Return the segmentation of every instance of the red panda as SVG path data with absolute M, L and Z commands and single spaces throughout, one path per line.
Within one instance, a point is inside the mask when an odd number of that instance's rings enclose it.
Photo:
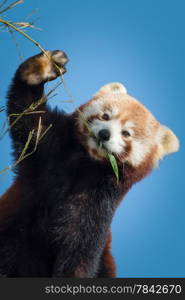
M 68 115 L 63 112 L 50 110 L 47 105 L 44 93 L 44 83 L 54 79 L 67 71 L 65 65 L 69 60 L 64 52 L 57 50 L 34 56 L 25 61 L 17 70 L 13 79 L 8 95 L 7 111 L 10 116 L 11 132 L 15 161 L 19 158 L 28 138 L 29 132 L 33 133 L 27 152 L 33 152 L 17 165 L 14 171 L 16 175 L 15 183 L 0 199 L 0 275 L 10 277 L 26 277 L 43 276 L 92 278 L 97 277 L 116 277 L 115 263 L 111 253 L 111 238 L 110 227 L 115 210 L 120 202 L 132 185 L 146 176 L 158 163 L 164 156 L 178 150 L 179 144 L 178 139 L 172 131 L 158 122 L 154 117 L 139 101 L 128 95 L 125 87 L 119 83 L 111 83 L 104 86 L 86 103 L 78 108 L 74 113 Z M 119 178 L 118 182 L 107 157 L 107 153 L 114 155 L 117 161 L 119 173 Z M 52 124 L 50 129 L 40 142 L 34 152 L 38 134 L 37 125 L 42 133 Z M 20 119 L 14 123 L 13 115 L 22 114 Z

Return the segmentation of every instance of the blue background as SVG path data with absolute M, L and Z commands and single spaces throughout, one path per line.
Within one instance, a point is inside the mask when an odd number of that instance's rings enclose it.
M 15 21 L 22 21 L 33 9 L 38 8 L 38 12 L 31 20 L 40 16 L 35 26 L 42 27 L 44 31 L 26 30 L 30 35 L 38 41 L 45 49 L 61 49 L 65 50 L 70 59 L 65 80 L 72 93 L 76 106 L 89 99 L 97 90 L 100 86 L 112 81 L 122 82 L 127 88 L 129 93 L 144 103 L 152 112 L 160 122 L 170 127 L 177 135 L 181 142 L 181 148 L 179 152 L 164 159 L 158 168 L 148 177 L 132 188 L 118 209 L 113 221 L 112 229 L 113 233 L 113 253 L 116 260 L 119 277 L 185 277 L 185 225 L 184 168 L 184 140 L 185 78 L 185 20 L 184 16 L 185 2 L 180 0 L 173 1 L 167 0 L 93 0 L 43 1 L 31 0 L 5 13 L 7 19 Z M 15 45 L 8 33 L 0 32 L 0 63 L 1 67 L 0 86 L 0 106 L 5 105 L 5 94 L 12 75 L 20 62 Z M 11 150 L 9 137 L 7 134 L 0 143 L 0 170 L 11 164 Z M 53 106 L 57 105 L 68 111 L 73 111 L 73 105 L 61 102 L 70 99 L 63 88 L 58 88 L 56 97 L 49 102 Z M 29 41 L 20 36 L 16 35 L 25 58 L 37 53 L 38 49 Z M 0 193 L 3 193 L 13 180 L 12 172 L 7 172 L 0 180 Z M 1 112 L 1 126 L 5 117 Z

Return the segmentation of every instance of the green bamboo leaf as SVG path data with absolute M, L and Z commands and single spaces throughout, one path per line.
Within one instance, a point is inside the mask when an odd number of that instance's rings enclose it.
M 117 179 L 117 183 L 119 180 L 119 171 L 116 159 L 115 159 L 114 155 L 113 155 L 109 153 L 107 153 L 108 157 L 109 160 L 113 170 Z

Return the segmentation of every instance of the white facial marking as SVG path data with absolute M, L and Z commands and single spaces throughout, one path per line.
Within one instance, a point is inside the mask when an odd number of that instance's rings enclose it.
M 130 129 L 128 128 L 133 128 L 134 127 L 134 123 L 131 121 L 129 120 L 125 122 L 124 127 Z
M 116 117 L 119 113 L 119 109 L 117 107 L 113 107 L 111 110 L 111 115 L 112 117 Z
M 99 115 L 103 114 L 105 112 L 102 109 L 102 104 L 103 104 L 101 100 L 97 101 L 95 101 L 88 106 L 84 108 L 86 109 L 83 110 L 83 115 L 85 118 L 86 119 L 87 119 L 92 116 Z
M 94 120 L 91 126 L 91 129 L 97 139 L 98 139 L 98 135 L 100 131 L 101 130 L 106 129 L 110 131 L 110 139 L 104 143 L 105 148 L 111 153 L 114 153 L 119 154 L 123 151 L 124 143 L 124 142 L 121 135 L 121 126 L 119 121 L 117 120 L 104 121 L 96 119 L 97 120 Z
M 138 166 L 144 159 L 149 152 L 150 152 L 151 146 L 148 142 L 145 142 L 141 140 L 135 139 L 133 139 L 132 142 L 132 150 L 129 156 L 129 162 L 134 166 Z

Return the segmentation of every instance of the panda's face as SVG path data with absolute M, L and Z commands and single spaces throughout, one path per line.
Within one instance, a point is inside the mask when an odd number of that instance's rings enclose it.
M 177 150 L 178 146 L 178 141 L 174 134 L 169 130 L 160 125 L 150 112 L 139 102 L 128 95 L 124 87 L 120 84 L 116 83 L 112 83 L 102 88 L 94 97 L 94 98 L 84 105 L 80 107 L 79 111 L 78 122 L 79 131 L 83 138 L 83 143 L 92 158 L 99 160 L 105 160 L 107 153 L 113 154 L 121 163 L 128 162 L 133 166 L 138 166 L 145 161 L 145 159 L 150 153 L 153 165 L 168 152 L 169 153 Z M 170 149 L 165 148 L 163 143 L 169 139 Z

